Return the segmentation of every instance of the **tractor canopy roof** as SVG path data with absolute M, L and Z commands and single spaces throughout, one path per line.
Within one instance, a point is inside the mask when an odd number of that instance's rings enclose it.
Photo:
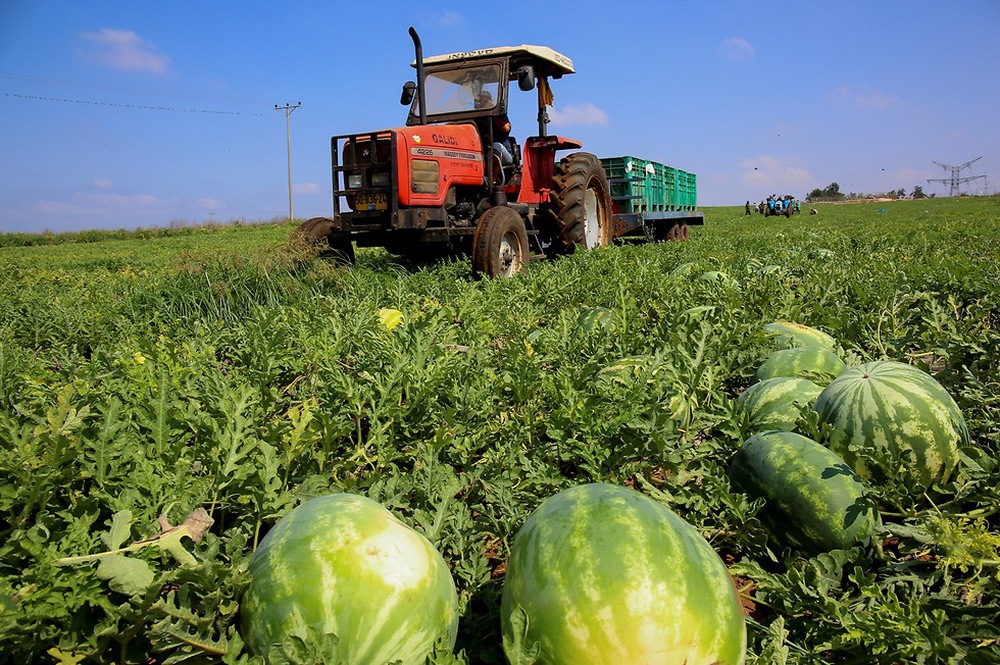
M 424 64 L 428 66 L 450 63 L 465 63 L 488 59 L 505 58 L 509 60 L 511 72 L 522 66 L 530 65 L 534 68 L 537 76 L 546 76 L 559 79 L 562 75 L 575 73 L 572 60 L 568 57 L 548 47 L 535 45 L 522 44 L 518 46 L 498 47 L 428 57 L 424 58 Z M 411 65 L 416 67 L 415 60 Z

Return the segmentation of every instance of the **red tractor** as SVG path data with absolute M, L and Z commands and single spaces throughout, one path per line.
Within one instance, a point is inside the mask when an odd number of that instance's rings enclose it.
M 530 45 L 494 48 L 423 58 L 420 38 L 411 26 L 417 82 L 405 83 L 400 103 L 411 105 L 405 127 L 332 137 L 333 216 L 308 219 L 298 229 L 308 241 L 327 246 L 345 262 L 354 262 L 354 246 L 380 246 L 395 254 L 418 260 L 456 253 L 471 254 L 474 272 L 491 277 L 511 275 L 519 271 L 532 256 L 553 256 L 609 244 L 615 235 L 614 211 L 605 170 L 596 155 L 574 151 L 557 161 L 556 151 L 581 149 L 580 141 L 547 134 L 548 108 L 553 102 L 549 82 L 574 72 L 572 60 L 549 48 Z M 521 91 L 537 91 L 538 133 L 525 139 L 523 151 L 514 139 L 502 143 L 506 133 L 502 125 L 509 104 L 508 83 L 514 80 Z

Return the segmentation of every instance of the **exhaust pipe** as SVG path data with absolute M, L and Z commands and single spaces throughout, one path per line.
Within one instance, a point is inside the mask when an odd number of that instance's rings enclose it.
M 421 41 L 415 29 L 411 25 L 408 32 L 414 42 L 417 82 L 417 89 L 420 125 L 427 125 L 424 83 L 424 71 Z

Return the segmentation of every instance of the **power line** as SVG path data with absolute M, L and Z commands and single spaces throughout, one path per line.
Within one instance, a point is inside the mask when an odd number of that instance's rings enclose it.
M 960 185 L 981 178 L 986 179 L 986 174 L 962 177 L 960 175 L 963 169 L 971 167 L 971 165 L 982 158 L 981 156 L 957 166 L 946 165 L 932 160 L 932 162 L 951 172 L 950 178 L 926 179 L 929 183 L 934 182 L 949 183 L 949 196 L 954 197 L 960 195 Z
M 70 103 L 148 111 L 180 112 L 238 116 L 263 116 L 263 113 L 219 110 L 157 106 L 124 103 L 60 98 L 12 93 L 2 93 L 7 97 L 17 98 L 29 100 Z

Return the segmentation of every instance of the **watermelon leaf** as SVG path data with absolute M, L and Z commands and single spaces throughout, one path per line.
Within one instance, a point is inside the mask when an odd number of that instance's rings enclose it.
M 529 624 L 528 614 L 519 603 L 511 613 L 510 618 L 511 628 L 509 634 L 505 631 L 503 637 L 503 649 L 511 665 L 533 665 L 537 661 L 541 646 L 537 640 L 529 644 L 527 639 Z
M 100 579 L 108 581 L 109 585 L 112 590 L 129 596 L 142 594 L 154 580 L 155 576 L 148 563 L 142 560 L 132 558 L 117 554 L 113 554 L 101 559 L 97 569 L 97 575 Z

